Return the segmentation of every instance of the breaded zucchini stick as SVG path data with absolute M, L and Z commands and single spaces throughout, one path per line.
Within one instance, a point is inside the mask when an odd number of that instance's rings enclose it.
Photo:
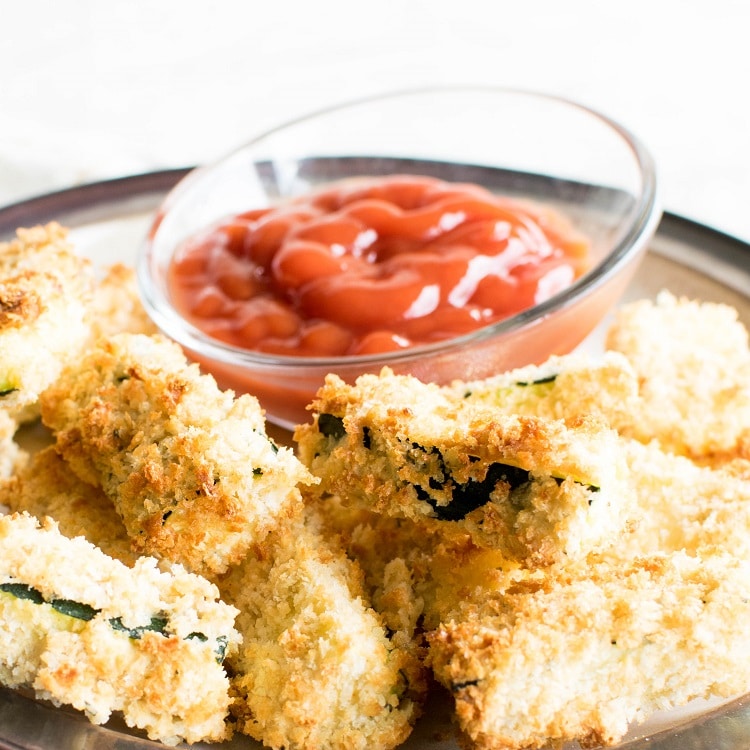
M 242 559 L 249 546 L 299 510 L 301 503 L 297 483 L 310 481 L 309 475 L 289 448 L 280 448 L 266 435 L 263 415 L 257 400 L 247 394 L 236 399 L 232 392 L 221 392 L 211 376 L 201 374 L 197 365 L 189 365 L 178 346 L 158 336 L 123 334 L 100 340 L 79 362 L 68 368 L 41 399 L 43 422 L 56 433 L 56 448 L 82 480 L 103 488 L 123 520 L 135 550 L 184 564 L 192 572 L 220 572 Z
M 607 352 L 603 356 L 595 358 L 578 354 L 552 357 L 543 364 L 524 367 L 477 381 L 455 381 L 449 388 L 456 396 L 469 402 L 485 404 L 503 413 L 563 420 L 572 424 L 584 418 L 597 417 L 616 429 L 624 422 L 631 420 L 633 411 L 639 408 L 638 391 L 638 379 L 633 368 L 624 356 L 616 352 Z
M 88 312 L 94 285 L 93 271 L 90 262 L 76 255 L 68 241 L 66 230 L 54 223 L 46 226 L 18 230 L 16 239 L 0 245 L 0 407 L 14 414 L 34 404 L 42 390 L 52 383 L 66 363 L 76 358 L 90 338 L 91 328 Z
M 734 463 L 723 461 L 713 469 L 666 450 L 676 449 L 663 425 L 655 424 L 662 435 L 658 441 L 651 440 L 657 435 L 646 430 L 651 423 L 646 415 L 653 407 L 648 398 L 641 398 L 638 392 L 639 382 L 625 357 L 616 352 L 607 352 L 600 361 L 590 361 L 575 355 L 553 359 L 541 366 L 520 369 L 481 381 L 453 384 L 453 389 L 468 401 L 479 401 L 505 412 L 574 420 L 589 412 L 601 417 L 626 435 L 633 434 L 635 425 L 641 425 L 637 432 L 643 443 L 623 436 L 619 450 L 629 465 L 633 488 L 640 510 L 635 531 L 618 541 L 617 550 L 623 555 L 686 549 L 694 552 L 700 546 L 723 543 L 741 556 L 750 553 L 750 463 L 736 458 Z M 672 315 L 703 316 L 706 312 L 689 304 L 678 304 Z M 733 344 L 740 353 L 744 338 L 736 329 Z M 680 431 L 686 426 L 678 419 L 675 429 Z M 697 437 L 690 435 L 698 448 Z M 723 308 L 720 315 L 730 315 Z
M 134 269 L 119 263 L 108 267 L 103 277 L 95 286 L 91 307 L 92 324 L 94 338 L 105 335 L 109 336 L 119 333 L 140 333 L 151 335 L 158 332 L 157 327 L 149 317 L 139 298 Z
M 9 687 L 32 687 L 37 696 L 84 711 L 92 723 L 105 723 L 113 712 L 121 712 L 128 726 L 145 730 L 151 738 L 173 745 L 179 741 L 222 740 L 229 736 L 225 721 L 229 706 L 229 682 L 222 666 L 225 651 L 235 649 L 238 636 L 232 625 L 236 610 L 217 600 L 218 590 L 206 581 L 175 566 L 171 573 L 159 572 L 153 558 L 141 558 L 132 569 L 111 558 L 80 537 L 72 539 L 62 536 L 49 518 L 43 525 L 24 513 L 0 517 L 0 680 Z
M 310 518 L 305 524 L 300 519 L 285 532 L 274 533 L 219 585 L 224 599 L 241 610 L 236 623 L 244 639 L 237 656 L 230 659 L 238 701 L 235 705 L 240 730 L 276 750 L 375 750 L 395 747 L 406 739 L 420 711 L 425 685 L 421 666 L 413 653 L 390 640 L 380 619 L 367 603 L 359 570 L 332 538 L 322 536 Z
M 101 489 L 79 479 L 53 447 L 49 446 L 32 455 L 27 464 L 14 475 L 0 484 L 0 503 L 13 512 L 25 512 L 41 520 L 49 516 L 57 523 L 60 533 L 68 537 L 82 536 L 108 555 L 130 566 L 138 559 L 139 555 L 133 551 L 127 532 L 109 497 Z
M 688 459 L 663 452 L 658 446 L 623 440 L 622 448 L 635 478 L 634 492 L 640 510 L 631 532 L 620 535 L 618 541 L 599 554 L 600 559 L 625 565 L 642 556 L 683 551 L 696 556 L 705 548 L 724 548 L 740 559 L 750 559 L 750 462 L 738 461 L 717 469 L 696 465 Z M 461 600 L 476 596 L 480 599 L 489 591 L 502 590 L 527 573 L 495 550 L 478 547 L 468 539 L 446 537 L 420 523 L 384 517 L 361 509 L 349 507 L 338 498 L 328 498 L 321 505 L 329 528 L 341 535 L 349 554 L 359 562 L 366 574 L 375 607 L 387 611 L 389 600 L 383 596 L 394 573 L 387 573 L 388 566 L 400 557 L 410 574 L 409 586 L 401 590 L 411 591 L 411 601 L 427 630 L 436 627 Z
M 619 435 L 595 422 L 578 422 L 574 427 L 555 420 L 507 415 L 485 405 L 469 403 L 444 389 L 384 370 L 379 376 L 364 375 L 351 387 L 335 376 L 329 376 L 313 402 L 314 422 L 298 427 L 295 435 L 301 459 L 321 481 L 316 494 L 334 494 L 363 504 L 374 512 L 417 520 L 434 519 L 448 529 L 470 534 L 477 544 L 497 548 L 507 556 L 533 566 L 569 559 L 610 543 L 629 523 L 632 500 L 627 469 L 618 449 Z
M 559 569 L 518 582 L 504 592 L 466 600 L 430 637 L 430 663 L 438 680 L 454 694 L 458 724 L 471 747 L 504 750 L 538 748 L 575 739 L 585 746 L 616 743 L 632 724 L 654 711 L 681 705 L 696 697 L 729 696 L 750 690 L 750 643 L 742 626 L 750 614 L 750 562 L 714 551 L 699 558 L 680 553 L 645 557 L 627 565 L 589 562 L 585 567 Z
M 723 695 L 743 691 L 748 651 L 744 645 L 732 670 L 726 670 L 725 652 L 702 684 L 700 660 L 713 658 L 700 643 L 704 636 L 713 647 L 710 618 L 727 618 L 726 628 L 715 635 L 726 650 L 739 641 L 748 583 L 746 543 L 735 546 L 747 533 L 746 521 L 736 532 L 731 529 L 732 513 L 743 513 L 741 498 L 727 489 L 718 504 L 727 508 L 711 514 L 711 483 L 716 491 L 725 472 L 694 467 L 703 478 L 703 508 L 707 514 L 681 520 L 683 530 L 664 527 L 662 535 L 655 530 L 678 509 L 673 498 L 671 512 L 659 508 L 670 488 L 653 497 L 654 527 L 642 545 L 691 543 L 690 556 L 681 551 L 636 557 L 639 531 L 601 555 L 591 555 L 585 561 L 529 571 L 510 565 L 494 550 L 476 547 L 467 539 L 450 539 L 426 532 L 422 524 L 355 511 L 330 498 L 325 503 L 328 524 L 342 530 L 349 553 L 364 566 L 373 598 L 389 616 L 417 607 L 431 648 L 428 661 L 457 700 L 457 712 L 467 747 L 487 748 L 544 747 L 550 742 L 578 739 L 590 744 L 615 741 L 628 725 L 657 710 L 715 691 Z M 405 586 L 402 578 L 400 606 L 393 607 L 391 578 L 403 566 L 410 572 Z M 642 485 L 643 497 L 667 475 L 665 467 Z M 707 594 L 712 586 L 736 588 L 728 594 Z M 708 615 L 697 600 L 704 591 L 712 609 Z M 691 464 L 687 459 L 661 454 L 676 465 Z M 646 620 L 652 616 L 656 642 L 652 643 Z M 725 539 L 727 544 L 712 548 L 700 546 Z M 685 488 L 697 475 L 684 476 Z M 701 506 L 699 501 L 688 500 L 688 505 Z
M 739 457 L 750 458 L 750 352 L 747 329 L 739 320 L 735 309 L 727 305 L 679 299 L 667 292 L 661 292 L 655 301 L 644 300 L 627 305 L 619 310 L 606 339 L 607 348 L 624 354 L 632 364 L 639 378 L 641 406 L 623 432 L 643 442 L 655 439 L 668 451 L 713 463 Z
M 741 560 L 750 560 L 750 462 L 739 461 L 718 469 L 698 466 L 686 458 L 663 452 L 658 446 L 623 440 L 622 448 L 636 480 L 634 487 L 639 512 L 632 531 L 619 536 L 617 542 L 592 557 L 602 566 L 629 566 L 638 558 L 683 552 L 700 559 L 704 550 L 721 549 Z M 464 601 L 482 602 L 486 596 L 507 590 L 517 582 L 538 575 L 558 576 L 568 563 L 531 572 L 510 564 L 494 550 L 476 547 L 467 540 L 453 540 L 428 536 L 422 527 L 403 524 L 389 530 L 384 519 L 372 517 L 366 521 L 361 519 L 356 529 L 349 532 L 347 548 L 369 574 L 375 574 L 378 585 L 382 585 L 384 563 L 399 555 L 406 559 L 412 573 L 414 593 L 423 608 L 422 620 L 426 631 L 453 617 L 452 612 Z

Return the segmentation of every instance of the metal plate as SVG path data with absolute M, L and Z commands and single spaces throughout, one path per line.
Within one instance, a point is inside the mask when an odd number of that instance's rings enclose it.
M 71 228 L 71 237 L 78 250 L 103 266 L 116 261 L 132 263 L 153 215 L 166 192 L 190 170 L 178 169 L 122 178 L 57 192 L 0 209 L 0 241 L 12 237 L 17 227 L 56 221 Z M 654 296 L 661 288 L 698 300 L 723 302 L 736 307 L 743 322 L 750 327 L 750 245 L 679 216 L 667 213 L 663 218 L 643 262 L 622 301 Z M 20 693 L 0 688 L 0 750 L 56 750 L 63 747 L 77 747 L 89 750 L 133 750 L 163 746 L 143 738 L 116 720 L 104 727 L 91 725 L 81 714 L 35 701 Z M 738 750 L 750 747 L 750 694 L 718 704 L 695 702 L 681 709 L 657 714 L 638 727 L 618 747 L 630 750 Z M 439 692 L 432 696 L 423 717 L 409 740 L 403 746 L 404 750 L 454 750 L 458 747 L 451 735 L 449 697 Z M 260 744 L 239 736 L 221 748 L 261 748 Z M 606 322 L 585 343 L 587 348 L 598 348 Z M 205 743 L 191 746 L 209 748 Z

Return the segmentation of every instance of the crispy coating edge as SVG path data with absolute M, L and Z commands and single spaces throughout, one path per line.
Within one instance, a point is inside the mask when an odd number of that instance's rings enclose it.
M 114 504 L 137 551 L 179 562 L 197 572 L 219 572 L 240 561 L 250 546 L 300 510 L 301 501 L 297 484 L 313 480 L 290 449 L 276 446 L 266 434 L 262 412 L 255 398 L 220 391 L 211 375 L 202 375 L 196 365 L 189 365 L 178 346 L 159 336 L 121 334 L 98 342 L 79 363 L 65 371 L 58 381 L 41 396 L 42 419 L 55 432 L 56 448 L 83 480 L 102 487 Z
M 25 466 L 8 479 L 0 484 L 0 505 L 4 505 L 12 512 L 26 512 L 40 520 L 50 516 L 55 520 L 61 533 L 68 537 L 82 536 L 110 556 L 132 567 L 139 556 L 132 548 L 127 532 L 111 501 L 102 490 L 79 479 L 52 446 L 47 446 L 33 454 Z
M 128 726 L 145 729 L 150 737 L 172 745 L 183 739 L 189 741 L 226 739 L 229 731 L 225 722 L 229 707 L 229 682 L 217 656 L 216 645 L 223 638 L 234 649 L 239 638 L 232 624 L 237 610 L 217 600 L 218 592 L 210 583 L 175 566 L 170 572 L 159 572 L 153 559 L 141 558 L 132 569 L 111 558 L 82 538 L 65 538 L 49 518 L 41 523 L 25 513 L 0 517 L 0 583 L 12 587 L 0 592 L 0 677 L 10 687 L 29 686 L 41 697 L 82 710 L 94 723 L 104 723 L 114 711 L 121 711 Z M 14 594 L 12 586 L 30 586 L 44 601 Z M 70 603 L 90 608 L 87 616 L 69 615 Z M 164 618 L 164 631 L 157 632 L 151 629 L 154 617 Z
M 425 689 L 423 668 L 413 652 L 389 637 L 381 619 L 369 605 L 358 566 L 347 558 L 332 536 L 323 536 L 315 519 L 309 516 L 304 524 L 300 519 L 283 533 L 273 533 L 262 546 L 255 548 L 241 565 L 219 584 L 225 598 L 240 610 L 238 625 L 244 643 L 231 663 L 235 673 L 233 683 L 239 699 L 235 707 L 241 730 L 272 748 L 290 750 L 392 748 L 406 740 L 421 710 Z
M 671 452 L 715 465 L 738 458 L 750 458 L 750 351 L 747 328 L 739 321 L 737 310 L 727 305 L 679 298 L 664 290 L 654 300 L 641 300 L 621 307 L 606 337 L 606 348 L 626 355 L 638 376 L 641 407 L 633 412 L 630 423 L 623 425 L 623 432 L 645 442 L 656 440 Z
M 739 623 L 748 616 L 749 563 L 717 551 L 704 551 L 700 559 L 681 552 L 638 559 L 629 564 L 590 560 L 584 569 L 570 568 L 517 583 L 499 594 L 463 602 L 430 637 L 430 662 L 438 679 L 455 695 L 457 720 L 473 748 L 540 748 L 552 741 L 578 740 L 584 746 L 616 743 L 630 725 L 656 710 L 669 708 L 697 697 L 728 696 L 750 690 L 747 668 L 750 648 Z
M 54 222 L 48 225 L 18 230 L 16 239 L 0 245 L 0 404 L 7 410 L 20 411 L 34 405 L 41 391 L 57 377 L 64 365 L 78 356 L 92 333 L 88 314 L 94 283 L 93 270 L 90 262 L 76 255 L 67 238 L 67 230 Z
M 618 451 L 618 434 L 597 422 L 583 421 L 570 426 L 556 420 L 501 414 L 490 406 L 465 402 L 446 389 L 423 384 L 409 376 L 397 376 L 386 370 L 378 376 L 361 376 L 353 387 L 330 375 L 315 399 L 313 423 L 299 426 L 295 434 L 301 459 L 322 482 L 313 492 L 338 495 L 358 501 L 374 512 L 413 519 L 436 518 L 447 529 L 470 534 L 479 545 L 501 548 L 509 558 L 526 560 L 529 565 L 549 564 L 565 557 L 576 557 L 608 542 L 628 525 L 631 512 L 628 470 Z

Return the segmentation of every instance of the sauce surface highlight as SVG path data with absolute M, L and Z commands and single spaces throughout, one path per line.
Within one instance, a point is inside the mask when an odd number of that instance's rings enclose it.
M 405 175 L 384 177 L 356 178 L 329 184 L 315 193 L 276 206 L 250 211 L 228 219 L 185 241 L 177 250 L 169 270 L 170 293 L 177 310 L 198 329 L 232 346 L 268 353 L 295 356 L 359 355 L 395 350 L 452 338 L 509 317 L 545 300 L 571 284 L 587 268 L 589 244 L 556 212 L 496 195 L 476 185 Z

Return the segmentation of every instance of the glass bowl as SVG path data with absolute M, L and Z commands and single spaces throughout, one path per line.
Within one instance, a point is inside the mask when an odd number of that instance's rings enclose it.
M 288 429 L 308 420 L 306 408 L 329 372 L 350 382 L 364 372 L 378 372 L 384 366 L 429 382 L 445 383 L 455 379 L 475 379 L 572 351 L 597 325 L 617 301 L 635 271 L 660 218 L 655 163 L 644 145 L 621 125 L 588 108 L 562 98 L 525 91 L 492 88 L 450 87 L 398 92 L 352 102 L 303 117 L 265 133 L 214 164 L 195 169 L 169 193 L 158 211 L 138 258 L 138 278 L 144 304 L 157 326 L 214 376 L 222 387 L 257 395 L 270 421 Z M 590 242 L 591 268 L 573 284 L 546 301 L 502 321 L 446 341 L 381 354 L 337 357 L 277 356 L 240 349 L 217 341 L 186 321 L 173 306 L 167 276 L 173 254 L 182 241 L 220 220 L 304 194 L 326 183 L 352 177 L 394 174 L 423 175 L 452 181 L 476 183 L 497 193 L 544 204 L 563 213 Z

